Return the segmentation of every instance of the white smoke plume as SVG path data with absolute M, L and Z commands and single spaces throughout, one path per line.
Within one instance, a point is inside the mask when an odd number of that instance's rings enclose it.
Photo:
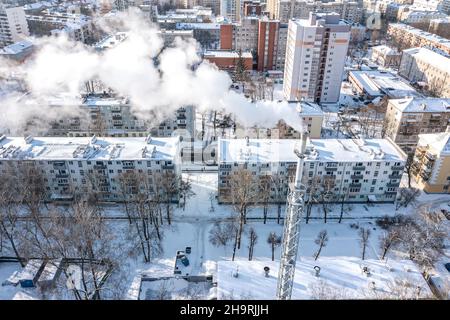
M 137 116 L 146 119 L 153 112 L 161 120 L 183 105 L 195 105 L 199 111 L 212 110 L 224 110 L 235 115 L 237 121 L 245 126 L 273 127 L 281 119 L 296 130 L 301 130 L 301 120 L 296 110 L 284 102 L 263 101 L 252 103 L 245 96 L 229 90 L 232 81 L 227 73 L 219 70 L 213 65 L 199 58 L 195 41 L 183 41 L 177 39 L 175 46 L 162 50 L 163 42 L 157 32 L 157 28 L 144 21 L 136 12 L 130 11 L 125 14 L 117 15 L 117 21 L 101 22 L 102 27 L 110 32 L 121 31 L 129 32 L 126 40 L 114 47 L 102 52 L 98 52 L 82 44 L 73 42 L 64 37 L 36 39 L 39 50 L 21 66 L 10 67 L 0 60 L 0 77 L 6 78 L 13 72 L 22 76 L 29 92 L 25 99 L 28 103 L 23 103 L 24 99 L 16 94 L 0 96 L 0 130 L 16 131 L 31 120 L 42 119 L 48 120 L 76 113 L 76 108 L 52 108 L 46 102 L 46 97 L 64 95 L 73 98 L 78 96 L 86 81 L 93 79 L 97 79 L 118 93 L 129 98 L 134 112 Z M 159 65 L 155 66 L 154 57 L 158 57 Z M 193 64 L 199 67 L 192 68 Z

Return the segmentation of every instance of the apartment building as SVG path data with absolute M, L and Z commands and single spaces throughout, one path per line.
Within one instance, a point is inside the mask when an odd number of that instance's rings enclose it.
M 211 50 L 215 50 L 220 49 L 221 24 L 215 23 L 176 23 L 176 30 L 193 30 L 193 38 L 200 44 L 203 49 Z
M 158 30 L 158 35 L 160 35 L 163 40 L 164 46 L 171 46 L 173 45 L 176 38 L 181 38 L 179 39 L 186 40 L 193 39 L 194 35 L 193 30 L 171 30 L 162 29 Z
M 450 17 L 445 17 L 447 18 L 436 19 L 432 19 L 429 24 L 428 31 L 429 32 L 448 39 L 450 38 Z
M 89 94 L 82 101 L 69 99 L 65 99 L 61 97 L 52 98 L 47 100 L 48 105 L 53 108 L 69 108 L 78 109 L 78 113 L 72 117 L 66 117 L 53 121 L 46 135 L 56 136 L 88 137 L 95 134 L 100 136 L 123 137 L 145 137 L 150 131 L 153 136 L 166 137 L 172 136 L 175 133 L 187 138 L 195 136 L 195 108 L 192 106 L 187 106 L 180 108 L 172 115 L 160 123 L 155 123 L 155 117 L 149 116 L 148 118 L 136 117 L 129 99 L 102 94 Z
M 441 12 L 437 11 L 422 10 L 414 7 L 408 6 L 401 6 L 398 11 L 397 16 L 397 21 L 407 24 L 412 25 L 425 25 L 429 24 L 430 20 L 435 19 L 445 18 L 447 15 Z
M 398 74 L 412 82 L 424 82 L 429 90 L 436 96 L 444 98 L 450 98 L 450 57 L 442 55 L 427 48 L 414 48 L 403 50 L 401 62 Z
M 350 26 L 341 20 L 337 14 L 330 14 L 318 15 L 311 13 L 309 19 L 293 19 L 289 21 L 288 39 L 286 49 L 286 59 L 285 63 L 283 87 L 284 96 L 286 100 L 299 100 L 304 99 L 318 103 L 334 103 L 339 100 L 343 71 L 349 43 L 350 33 Z
M 284 66 L 286 49 L 288 25 L 279 23 L 279 21 L 269 19 L 265 17 L 246 16 L 242 18 L 240 23 L 220 24 L 220 50 L 240 50 L 244 52 L 251 52 L 257 60 L 257 68 L 259 71 L 266 70 L 283 70 Z
M 243 3 L 243 15 L 246 16 L 260 16 L 262 13 L 264 6 L 260 1 L 248 0 L 244 0 Z
M 443 8 L 444 2 L 446 1 L 442 0 L 414 0 L 413 5 L 414 7 L 425 10 L 432 11 L 441 11 Z
M 414 98 L 395 99 L 389 100 L 385 116 L 386 130 L 386 135 L 390 138 L 403 149 L 408 152 L 413 152 L 417 144 L 420 134 L 445 132 L 450 124 L 450 99 L 436 98 Z
M 49 200 L 69 200 L 76 194 L 83 194 L 94 191 L 98 192 L 102 201 L 119 201 L 123 198 L 120 180 L 121 174 L 130 171 L 135 172 L 148 183 L 148 193 L 153 194 L 159 193 L 160 180 L 167 172 L 176 177 L 181 175 L 179 148 L 179 138 L 154 138 L 149 136 L 140 138 L 101 138 L 91 137 L 81 138 L 53 137 L 7 137 L 3 135 L 0 139 L 0 172 L 4 174 L 21 164 L 33 165 L 41 171 L 44 177 L 44 186 Z M 172 201 L 178 201 L 178 195 L 174 195 Z
M 223 70 L 232 71 L 234 70 L 239 59 L 239 53 L 235 51 L 207 51 L 203 53 L 203 58 L 208 61 L 215 64 L 219 69 Z M 253 55 L 249 52 L 242 52 L 241 57 L 244 62 L 244 66 L 246 71 L 252 70 L 253 66 Z
M 279 21 L 275 20 L 271 20 L 267 19 L 259 19 L 258 34 L 257 59 L 257 71 L 263 71 L 274 70 L 276 67 L 278 48 L 278 44 L 279 36 L 278 32 L 279 28 Z
M 314 194 L 327 191 L 329 195 L 327 201 L 332 202 L 394 202 L 406 159 L 406 154 L 394 143 L 388 139 L 371 139 L 363 140 L 341 139 L 308 139 L 302 181 L 307 188 L 306 199 Z M 284 139 L 220 139 L 218 145 L 218 197 L 219 203 L 231 203 L 230 178 L 241 169 L 250 170 L 256 179 L 268 179 L 274 184 L 271 188 L 270 202 L 285 202 L 290 183 L 295 174 L 298 156 L 293 152 L 300 147 L 300 140 Z
M 0 48 L 13 44 L 20 41 L 24 40 L 30 35 L 26 18 L 25 17 L 25 12 L 23 7 L 11 7 L 0 4 Z
M 30 41 L 25 40 L 6 46 L 2 49 L 0 49 L 0 58 L 2 57 L 13 60 L 18 62 L 22 62 L 33 53 L 34 49 L 34 45 Z
M 301 121 L 302 126 L 304 130 L 308 132 L 308 136 L 313 139 L 319 139 L 321 136 L 322 126 L 324 118 L 324 113 L 319 105 L 314 103 L 303 101 L 288 101 L 289 106 L 297 111 L 299 115 L 299 121 Z M 301 137 L 301 133 L 286 125 L 284 126 L 278 126 L 278 138 L 287 139 L 298 139 Z M 273 138 L 277 137 L 272 136 Z
M 253 53 L 256 55 L 258 48 L 258 38 L 259 18 L 250 16 L 248 17 L 244 17 L 237 23 L 233 23 L 233 29 L 232 41 L 233 39 L 232 49 L 235 50 L 248 51 Z
M 31 15 L 27 14 L 26 18 L 31 34 L 37 36 L 43 36 L 65 34 L 70 39 L 90 44 L 98 40 L 93 23 L 91 18 L 85 15 L 64 13 L 52 12 L 45 11 L 45 13 L 38 15 Z
M 441 37 L 431 33 L 423 31 L 419 29 L 409 26 L 405 24 L 397 23 L 392 23 L 388 25 L 387 34 L 393 42 L 404 48 L 425 47 L 430 47 L 445 52 L 446 54 L 450 54 L 450 40 Z
M 231 22 L 238 22 L 241 20 L 242 10 L 241 0 L 220 0 L 220 15 L 226 18 Z
M 282 23 L 279 24 L 278 33 L 277 48 L 277 52 L 275 55 L 275 66 L 274 70 L 284 71 L 285 61 L 286 55 L 286 51 L 288 32 L 288 24 Z
M 278 20 L 283 23 L 287 23 L 291 18 L 302 19 L 308 18 L 310 13 L 338 13 L 341 19 L 344 19 L 353 22 L 359 23 L 361 20 L 363 15 L 363 11 L 360 5 L 355 1 L 337 0 L 339 1 L 329 1 L 293 0 L 268 0 L 267 2 L 266 9 L 269 13 L 270 18 Z
M 420 134 L 416 150 L 414 156 L 414 160 L 412 168 L 413 175 L 418 185 L 427 193 L 450 193 L 450 132 L 442 132 L 444 133 L 426 134 Z
M 399 52 L 394 48 L 389 47 L 385 45 L 379 45 L 381 46 L 376 46 L 371 48 L 371 60 L 381 66 L 386 67 L 398 67 L 400 64 L 400 62 L 402 54 Z
M 348 80 L 351 84 L 353 89 L 360 95 L 368 99 L 374 99 L 378 97 L 382 98 L 382 97 L 386 96 L 389 98 L 394 99 L 407 97 L 420 96 L 420 94 L 405 80 L 397 75 L 387 71 L 373 70 L 355 70 L 348 73 Z

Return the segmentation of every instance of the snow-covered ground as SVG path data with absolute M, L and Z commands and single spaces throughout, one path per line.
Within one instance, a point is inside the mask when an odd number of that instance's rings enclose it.
M 297 262 L 292 295 L 292 299 L 371 299 L 387 297 L 397 298 L 399 283 L 412 284 L 407 294 L 414 298 L 417 291 L 421 299 L 433 296 L 430 289 L 417 268 L 410 260 L 391 260 L 387 262 L 371 259 L 363 261 L 354 257 L 338 256 L 340 257 L 322 257 L 316 261 L 312 258 L 306 257 Z M 222 261 L 218 263 L 217 281 L 218 285 L 218 299 L 275 299 L 279 262 L 266 261 Z M 267 278 L 264 271 L 265 266 L 270 268 L 269 275 Z M 320 267 L 320 274 L 316 277 L 315 266 Z M 363 272 L 363 267 L 368 267 L 369 275 Z
M 209 240 L 210 232 L 215 223 L 234 214 L 231 206 L 218 205 L 214 197 L 212 202 L 215 211 L 211 211 L 211 195 L 217 192 L 217 173 L 183 172 L 183 178 L 190 180 L 196 195 L 188 201 L 186 209 L 176 208 L 171 226 L 164 224 L 163 252 L 150 263 L 144 263 L 141 258 L 128 257 L 122 266 L 126 275 L 126 289 L 129 300 L 145 296 L 144 291 L 139 292 L 141 275 L 152 278 L 173 276 L 176 252 L 189 246 L 193 249 L 189 257 L 192 275 L 214 275 L 214 281 L 220 281 L 221 273 L 217 274 L 217 264 L 231 263 L 232 245 L 225 247 L 214 247 Z M 358 228 L 366 228 L 371 230 L 366 258 L 374 264 L 378 261 L 380 253 L 379 238 L 383 231 L 375 223 L 375 217 L 400 213 L 410 214 L 422 206 L 431 206 L 435 209 L 444 208 L 449 209 L 450 195 L 432 195 L 422 194 L 414 206 L 403 207 L 396 211 L 394 204 L 346 204 L 343 222 L 339 224 L 336 218 L 340 215 L 340 205 L 331 206 L 327 224 L 323 220 L 323 211 L 320 205 L 313 207 L 312 219 L 307 225 L 304 220 L 301 225 L 299 253 L 299 266 L 305 265 L 307 272 L 302 277 L 310 273 L 312 257 L 317 250 L 317 246 L 314 241 L 321 230 L 327 230 L 329 239 L 327 246 L 323 248 L 318 263 L 333 261 L 340 268 L 346 268 L 339 261 L 353 267 L 346 279 L 350 281 L 354 276 L 359 288 L 367 288 L 367 278 L 364 283 L 359 276 L 354 275 L 357 265 L 362 264 Z M 248 266 L 254 265 L 257 271 L 255 275 L 260 274 L 264 265 L 270 265 L 272 277 L 276 277 L 277 271 L 276 263 L 280 256 L 280 247 L 275 248 L 275 262 L 271 261 L 271 248 L 267 241 L 269 233 L 273 232 L 282 236 L 283 224 L 277 224 L 277 206 L 271 206 L 267 223 L 262 222 L 262 208 L 251 208 L 248 221 L 246 225 L 241 247 L 236 253 L 236 263 L 248 264 L 248 249 L 249 241 L 247 233 L 251 227 L 255 229 L 258 237 L 254 250 L 253 261 Z M 118 237 L 124 236 L 117 241 L 126 242 L 128 223 L 126 219 L 110 220 Z M 3 286 L 0 290 L 0 299 L 11 299 L 19 292 L 33 294 L 33 289 L 25 291 L 19 287 Z M 0 284 L 20 268 L 19 264 L 0 263 Z M 110 216 L 126 217 L 120 205 L 108 206 L 105 213 Z M 397 263 L 403 257 L 393 250 L 388 255 L 388 263 Z M 271 286 L 258 288 L 261 292 L 269 294 L 271 290 Z M 299 288 L 300 298 L 308 292 Z M 348 283 L 350 291 L 356 293 L 359 289 L 352 289 L 352 284 Z M 203 297 L 209 297 L 210 291 L 202 291 Z M 175 294 L 173 298 L 181 298 Z M 328 269 L 323 265 L 323 271 Z M 383 269 L 376 271 L 381 273 Z

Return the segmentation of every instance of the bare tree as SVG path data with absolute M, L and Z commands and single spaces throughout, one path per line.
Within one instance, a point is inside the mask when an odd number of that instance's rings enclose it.
M 428 272 L 444 253 L 445 241 L 448 236 L 448 227 L 446 224 L 431 217 L 434 214 L 425 209 L 413 220 L 409 220 L 399 227 L 398 231 L 400 240 L 394 245 L 397 247 L 404 250 L 408 253 L 410 259 L 414 261 L 424 268 L 425 272 Z
M 271 232 L 268 237 L 267 239 L 268 245 L 269 243 L 271 247 L 272 261 L 274 261 L 274 256 L 276 247 L 278 247 L 281 245 L 282 241 L 282 240 L 281 236 L 278 236 L 275 232 Z
M 319 175 L 311 179 L 308 183 L 308 185 L 306 195 L 306 212 L 305 223 L 308 223 L 311 216 L 311 213 L 313 204 L 318 204 L 321 196 L 321 188 L 322 180 Z
M 0 236 L 3 240 L 3 236 L 5 236 L 9 243 L 11 249 L 23 268 L 25 264 L 19 251 L 20 245 L 20 228 L 18 219 L 19 217 L 19 206 L 16 199 L 18 190 L 16 189 L 19 185 L 14 172 L 13 167 L 9 166 L 0 175 L 0 181 L 2 182 L 0 185 Z M 3 241 L 2 241 L 0 247 L 0 252 L 3 251 Z
M 408 188 L 411 189 L 412 189 L 411 182 L 413 174 L 413 173 L 414 154 L 415 153 L 409 153 L 407 159 L 405 163 L 404 169 L 407 174 L 408 180 Z
M 335 183 L 334 179 L 330 177 L 325 177 L 322 181 L 322 189 L 320 195 L 320 197 L 324 214 L 324 223 L 327 223 L 327 219 L 329 207 L 329 203 L 331 199 L 332 199 L 334 195 L 334 191 Z
M 235 232 L 236 232 L 236 225 L 232 222 L 227 222 L 216 222 L 213 227 L 210 231 L 209 235 L 209 239 L 210 243 L 217 247 L 221 246 L 226 247 L 233 240 Z
M 310 295 L 312 300 L 338 300 L 349 299 L 349 295 L 346 289 L 337 288 L 328 284 L 325 280 L 321 280 L 318 282 L 316 282 L 310 285 L 309 288 Z
M 268 214 L 269 204 L 271 197 L 271 187 L 272 189 L 271 176 L 269 175 L 260 175 L 259 180 L 258 178 L 259 183 L 258 194 L 259 202 L 261 205 L 263 209 L 263 223 L 266 224 Z
M 382 251 L 382 255 L 381 258 L 383 261 L 385 257 L 390 249 L 397 244 L 400 240 L 400 235 L 397 228 L 391 228 L 389 231 L 385 231 L 380 237 L 380 247 Z
M 364 260 L 365 259 L 366 251 L 367 246 L 369 242 L 369 238 L 371 233 L 370 229 L 362 228 L 360 228 L 358 234 L 359 232 L 359 235 L 360 239 L 359 239 L 362 250 L 362 260 Z
M 180 191 L 181 205 L 183 209 L 184 212 L 185 208 L 187 200 L 195 195 L 195 193 L 196 192 L 192 191 L 192 185 L 189 179 L 189 178 L 186 180 L 181 179 L 180 184 Z
M 421 192 L 420 189 L 414 188 L 401 188 L 399 192 L 399 196 L 397 199 L 396 206 L 396 210 L 397 210 L 402 206 L 406 207 L 410 204 L 414 204 L 416 201 Z
M 120 247 L 113 243 L 114 234 L 102 217 L 101 212 L 86 199 L 76 199 L 69 208 L 59 209 L 55 207 L 50 210 L 48 217 L 37 215 L 32 216 L 27 225 L 26 234 L 28 243 L 27 248 L 29 249 L 28 256 L 39 257 L 46 260 L 62 258 L 66 261 L 66 265 L 62 270 L 67 280 L 68 290 L 72 291 L 76 300 L 102 299 L 103 286 L 107 280 L 116 269 L 120 268 L 117 257 L 122 251 Z
M 214 192 L 210 192 L 209 195 L 210 204 L 210 208 L 209 210 L 210 212 L 214 212 L 215 211 L 214 202 L 214 201 L 216 197 L 216 193 Z
M 258 237 L 256 232 L 254 228 L 250 228 L 248 233 L 249 239 L 249 247 L 248 245 L 249 251 L 249 261 L 251 261 L 253 256 L 254 247 L 257 242 Z
M 317 260 L 322 250 L 322 248 L 326 246 L 329 240 L 328 235 L 326 230 L 321 230 L 323 231 L 320 231 L 315 241 L 315 242 L 319 247 L 316 253 L 315 254 L 315 260 Z
M 241 241 L 242 234 L 249 206 L 254 203 L 257 197 L 258 191 L 254 176 L 253 177 L 252 172 L 246 169 L 239 169 L 232 175 L 229 181 L 230 185 L 231 195 L 233 206 L 233 208 L 238 215 L 239 226 L 238 231 L 236 235 L 236 239 L 237 249 L 240 249 Z
M 158 197 L 154 199 L 161 199 L 164 203 L 166 214 L 166 218 L 169 225 L 171 224 L 171 217 L 172 215 L 174 198 L 179 195 L 180 189 L 180 180 L 173 171 L 165 171 L 160 174 L 155 176 L 156 181 L 156 185 L 158 188 Z

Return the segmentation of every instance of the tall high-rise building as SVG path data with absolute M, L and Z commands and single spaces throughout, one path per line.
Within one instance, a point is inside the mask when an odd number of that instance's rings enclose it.
M 29 36 L 29 31 L 28 26 L 23 7 L 8 7 L 0 4 L 0 48 L 7 46 L 19 41 L 23 40 Z
M 259 20 L 258 30 L 257 65 L 257 70 L 260 71 L 274 70 L 276 65 L 277 51 L 278 41 L 279 37 L 278 33 L 279 27 L 279 21 L 275 20 L 263 19 L 263 18 Z
M 350 25 L 340 20 L 339 14 L 326 14 L 322 15 L 311 13 L 309 19 L 293 19 L 289 21 L 288 37 L 287 41 L 283 88 L 285 100 L 298 100 L 302 99 L 322 103 L 336 103 L 339 99 L 343 72 L 350 36 Z
M 220 15 L 227 18 L 232 22 L 239 22 L 241 18 L 241 1 L 239 0 L 220 0 Z

